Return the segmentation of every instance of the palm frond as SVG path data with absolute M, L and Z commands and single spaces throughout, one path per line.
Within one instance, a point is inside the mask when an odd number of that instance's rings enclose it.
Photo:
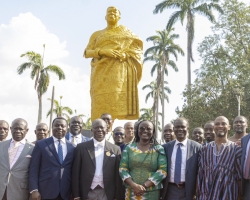
M 61 80 L 65 79 L 65 75 L 62 69 L 59 67 L 55 65 L 50 65 L 45 68 L 43 69 L 46 71 L 55 73 L 59 78 L 59 80 Z

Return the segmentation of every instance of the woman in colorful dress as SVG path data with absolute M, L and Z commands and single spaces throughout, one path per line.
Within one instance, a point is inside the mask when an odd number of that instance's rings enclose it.
M 155 127 L 153 123 L 149 121 L 141 121 L 138 126 L 137 131 L 135 135 L 135 141 L 127 146 L 123 152 L 119 170 L 121 178 L 125 184 L 126 190 L 125 196 L 125 200 L 130 200 L 134 199 L 139 200 L 158 200 L 160 197 L 160 190 L 162 187 L 161 181 L 166 177 L 167 163 L 166 156 L 163 147 L 157 143 L 155 136 Z

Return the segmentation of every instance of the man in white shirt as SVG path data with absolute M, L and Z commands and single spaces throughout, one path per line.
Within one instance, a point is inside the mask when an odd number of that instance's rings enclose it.
M 53 119 L 52 126 L 52 130 L 53 136 L 43 140 L 37 141 L 33 152 L 31 161 L 30 165 L 29 180 L 29 189 L 32 196 L 32 200 L 66 200 L 70 199 L 71 191 L 71 167 L 72 165 L 75 147 L 71 143 L 65 139 L 65 136 L 68 126 L 67 120 L 61 117 Z
M 110 143 L 115 144 L 114 140 L 113 139 L 113 135 L 112 128 L 113 122 L 111 114 L 107 113 L 105 113 L 101 115 L 101 119 L 102 119 L 106 122 L 108 131 L 107 132 L 106 136 L 105 134 L 105 139 L 110 142 Z
M 92 131 L 94 136 L 92 140 L 82 143 L 77 145 L 72 169 L 72 188 L 73 196 L 75 200 L 84 200 L 88 199 L 99 200 L 115 200 L 113 199 L 121 200 L 121 192 L 122 184 L 121 180 L 119 176 L 119 164 L 120 160 L 121 152 L 119 147 L 105 140 L 105 136 L 107 132 L 107 125 L 104 120 L 98 119 L 93 121 L 92 126 Z
M 12 136 L 12 139 L 0 142 L 0 156 L 1 160 L 0 165 L 0 200 L 10 200 L 14 199 L 25 200 L 29 199 L 28 182 L 28 175 L 29 167 L 31 156 L 32 150 L 33 152 L 34 145 L 26 140 L 25 137 L 28 131 L 28 123 L 24 119 L 18 118 L 13 121 L 10 128 Z
M 65 138 L 69 141 L 75 146 L 80 143 L 85 142 L 90 140 L 90 138 L 86 137 L 81 134 L 83 123 L 83 122 L 82 118 L 78 116 L 75 116 L 71 118 L 69 126 L 70 126 L 70 132 L 65 135 Z
M 183 118 L 179 118 L 174 121 L 174 132 L 177 139 L 163 145 L 167 157 L 168 169 L 168 174 L 167 178 L 163 182 L 163 189 L 161 195 L 161 199 L 168 200 L 193 200 L 195 195 L 196 185 L 196 181 L 198 169 L 198 157 L 201 146 L 200 144 L 187 138 L 188 133 L 189 129 L 189 125 L 187 119 Z

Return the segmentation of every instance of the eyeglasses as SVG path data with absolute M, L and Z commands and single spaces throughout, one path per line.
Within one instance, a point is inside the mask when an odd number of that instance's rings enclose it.
M 116 136 L 120 136 L 118 135 L 123 136 L 124 136 L 124 133 L 120 132 L 115 132 L 114 135 Z
M 139 129 L 140 131 L 144 131 L 147 130 L 148 132 L 152 132 L 153 130 L 149 127 L 140 127 Z

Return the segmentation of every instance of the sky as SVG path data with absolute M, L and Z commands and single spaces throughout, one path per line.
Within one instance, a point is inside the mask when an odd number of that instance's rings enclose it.
M 168 20 L 174 10 L 166 10 L 160 14 L 153 14 L 154 7 L 162 0 L 50 0 L 12 0 L 10 1 L 0 0 L 0 111 L 0 119 L 6 120 L 10 124 L 16 118 L 22 118 L 27 120 L 30 129 L 27 136 L 28 140 L 33 141 L 35 138 L 34 130 L 37 122 L 38 110 L 38 101 L 36 92 L 34 88 L 34 81 L 30 77 L 30 70 L 26 70 L 22 75 L 17 75 L 17 67 L 28 60 L 25 58 L 21 58 L 20 55 L 29 51 L 34 51 L 41 54 L 43 53 L 43 44 L 45 44 L 44 64 L 45 66 L 53 64 L 61 67 L 66 75 L 66 80 L 59 81 L 57 77 L 52 74 L 49 89 L 43 96 L 43 112 L 42 121 L 48 124 L 50 119 L 45 116 L 50 108 L 50 102 L 47 98 L 51 98 L 52 86 L 55 86 L 55 99 L 58 100 L 62 95 L 62 105 L 70 107 L 78 114 L 85 114 L 85 121 L 90 115 L 90 97 L 89 93 L 90 83 L 90 59 L 83 58 L 83 52 L 88 43 L 91 34 L 106 27 L 105 15 L 107 7 L 112 6 L 116 6 L 121 12 L 121 17 L 120 24 L 125 25 L 143 40 L 145 50 L 154 44 L 146 42 L 146 38 L 156 34 L 155 30 L 163 30 L 166 26 Z M 182 108 L 183 104 L 182 93 L 187 82 L 186 56 L 178 56 L 177 66 L 180 70 L 177 72 L 169 68 L 169 76 L 165 78 L 172 92 L 169 96 L 169 103 L 165 105 L 165 124 L 177 117 L 175 110 L 177 107 Z M 192 65 L 192 71 L 200 67 L 201 62 L 196 50 L 198 45 L 205 37 L 212 33 L 210 28 L 212 24 L 203 16 L 197 15 L 195 19 L 195 38 L 193 46 L 194 56 L 195 61 Z M 145 97 L 149 90 L 142 90 L 143 86 L 155 80 L 156 76 L 151 77 L 150 71 L 154 63 L 152 62 L 144 63 L 142 79 L 138 85 L 140 102 L 140 108 L 148 108 L 152 107 L 152 100 L 145 101 Z M 183 26 L 178 21 L 175 26 L 175 33 L 179 34 L 180 38 L 175 41 L 186 53 L 186 39 L 185 20 Z M 116 120 L 113 127 L 124 124 L 125 120 Z M 192 82 L 196 77 L 192 72 Z

